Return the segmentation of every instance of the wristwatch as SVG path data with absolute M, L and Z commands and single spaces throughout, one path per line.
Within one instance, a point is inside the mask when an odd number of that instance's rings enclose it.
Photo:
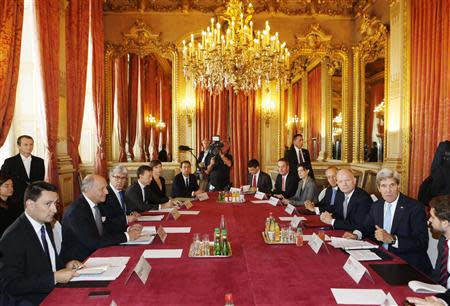
M 392 235 L 393 239 L 391 243 L 389 244 L 394 245 L 397 241 L 397 236 L 396 235 Z

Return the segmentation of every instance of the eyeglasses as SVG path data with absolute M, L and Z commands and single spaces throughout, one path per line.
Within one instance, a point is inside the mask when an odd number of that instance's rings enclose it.
M 112 176 L 113 178 L 117 180 L 121 180 L 124 181 L 128 179 L 126 176 Z

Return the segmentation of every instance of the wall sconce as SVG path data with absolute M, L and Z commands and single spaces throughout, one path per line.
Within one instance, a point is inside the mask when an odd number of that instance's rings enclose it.
M 384 117 L 385 103 L 384 99 L 379 103 L 381 104 L 376 105 L 373 112 L 374 112 L 377 117 L 382 117 L 380 118 Z
M 181 103 L 180 110 L 181 116 L 185 116 L 188 122 L 188 125 L 191 126 L 192 122 L 192 118 L 194 117 L 196 108 L 195 107 L 195 103 L 193 99 L 185 99 L 182 104 Z
M 152 126 L 156 124 L 156 119 L 152 114 L 148 114 L 150 115 L 145 116 L 145 120 L 144 120 L 146 125 L 148 126 Z
M 166 126 L 166 124 L 162 121 L 161 120 L 156 124 L 156 128 L 161 129 L 159 130 L 163 130 Z
M 342 117 L 342 113 L 340 113 L 335 117 L 333 118 L 332 123 L 332 133 L 333 137 L 336 137 L 342 134 L 342 123 L 343 119 Z
M 266 99 L 262 104 L 262 117 L 265 121 L 266 126 L 268 126 L 270 122 L 270 121 L 274 115 L 275 111 L 275 103 L 272 101 L 268 99 Z
M 299 123 L 302 124 L 302 119 L 300 118 L 296 115 L 292 116 L 294 117 L 288 117 L 288 119 L 286 123 L 286 127 L 289 128 L 292 126 L 294 126 L 296 127 Z

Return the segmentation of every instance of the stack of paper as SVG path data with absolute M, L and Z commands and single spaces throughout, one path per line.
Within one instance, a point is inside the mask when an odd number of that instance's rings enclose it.
M 78 271 L 85 271 L 86 273 L 81 272 L 80 275 L 75 277 L 70 280 L 71 282 L 76 281 L 111 281 L 117 279 L 125 268 L 130 258 L 131 257 L 91 257 L 84 263 L 84 267 Z M 103 269 L 103 272 L 99 271 Z
M 290 221 L 288 222 L 293 221 L 291 220 L 295 217 L 284 217 L 283 216 L 279 217 L 279 220 L 282 221 Z M 300 218 L 301 221 L 305 221 L 308 220 L 304 217 L 301 216 L 297 218 Z
M 416 293 L 424 293 L 429 294 L 442 293 L 446 292 L 446 288 L 441 285 L 435 284 L 430 284 L 418 281 L 409 281 L 408 286 Z
M 180 215 L 198 215 L 200 212 L 201 211 L 179 211 Z
M 138 218 L 138 221 L 142 222 L 149 221 L 161 221 L 164 217 L 164 215 L 145 215 Z
M 182 254 L 183 249 L 148 249 L 150 250 L 145 250 L 142 255 L 145 258 L 180 258 Z
M 369 250 L 348 250 L 347 248 L 346 252 L 352 256 L 354 258 L 359 261 L 366 261 L 381 260 L 381 259 L 378 255 L 374 253 Z
M 398 305 L 390 294 L 385 294 L 384 290 L 378 289 L 345 289 L 331 288 L 332 293 L 335 299 L 337 304 L 354 305 L 377 305 L 396 306 Z
M 163 209 L 155 210 L 149 210 L 148 212 L 154 213 L 152 212 L 166 213 L 171 211 L 173 209 L 171 208 L 161 208 Z
M 335 248 L 342 248 L 346 250 L 357 249 L 365 249 L 378 248 L 378 245 L 373 244 L 366 241 L 357 240 L 341 238 L 337 237 L 331 237 L 331 243 L 328 244 L 332 245 Z

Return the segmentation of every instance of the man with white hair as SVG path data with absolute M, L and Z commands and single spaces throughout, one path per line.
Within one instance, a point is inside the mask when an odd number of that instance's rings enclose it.
M 380 243 L 386 249 L 400 257 L 413 266 L 428 274 L 431 272 L 431 264 L 427 254 L 428 240 L 428 233 L 424 206 L 419 202 L 404 195 L 400 191 L 400 176 L 398 172 L 385 168 L 379 171 L 376 177 L 376 183 L 382 198 L 373 204 L 365 220 L 364 225 L 351 233 L 345 233 L 344 237 L 353 239 L 370 238 Z

